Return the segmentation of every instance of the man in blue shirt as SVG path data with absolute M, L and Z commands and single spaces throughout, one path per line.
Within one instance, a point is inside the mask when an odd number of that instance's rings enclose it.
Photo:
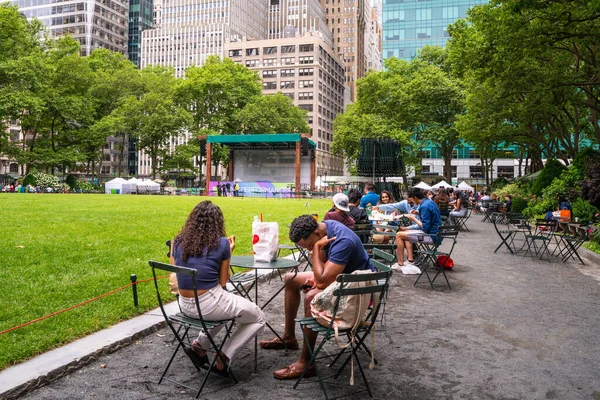
M 301 301 L 301 291 L 305 292 L 304 303 L 304 316 L 311 317 L 310 304 L 315 295 L 333 283 L 338 275 L 342 273 L 351 273 L 356 270 L 374 269 L 361 241 L 355 233 L 339 222 L 330 220 L 319 223 L 310 215 L 303 215 L 296 218 L 291 224 L 289 234 L 290 240 L 299 246 L 311 251 L 311 260 L 313 271 L 286 275 L 285 298 L 285 328 L 282 336 L 283 342 L 276 337 L 270 340 L 264 340 L 259 343 L 263 349 L 270 349 L 299 348 L 295 333 L 295 321 Z M 310 359 L 310 349 L 304 344 L 300 357 L 296 362 L 284 368 L 274 371 L 275 379 L 297 379 Z M 312 330 L 305 330 L 306 336 L 311 348 L 314 348 L 317 336 Z M 313 367 L 306 372 L 305 377 L 316 376 L 316 371 Z
M 408 200 L 415 204 L 418 210 L 420 219 L 412 214 L 408 214 L 408 218 L 414 223 L 407 227 L 400 227 L 396 235 L 397 255 L 398 262 L 393 265 L 391 269 L 398 270 L 405 265 L 413 265 L 414 260 L 413 255 L 413 243 L 420 241 L 426 243 L 433 243 L 433 238 L 430 236 L 425 236 L 424 233 L 433 235 L 437 234 L 439 226 L 442 224 L 438 206 L 431 200 L 424 197 L 423 191 L 419 188 L 414 187 L 409 189 L 408 194 Z M 407 259 L 408 263 L 404 263 L 404 251 L 405 247 L 407 252 Z
M 359 206 L 359 207 L 363 208 L 367 207 L 367 205 L 375 206 L 379 202 L 380 196 L 376 193 L 375 192 L 375 185 L 372 183 L 366 183 L 364 188 L 365 194 L 361 199 Z

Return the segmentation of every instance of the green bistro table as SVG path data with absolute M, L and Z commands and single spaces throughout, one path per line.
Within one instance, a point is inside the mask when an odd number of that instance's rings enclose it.
M 291 268 L 294 274 L 293 278 L 284 283 L 282 287 L 277 290 L 275 294 L 268 299 L 263 305 L 259 305 L 262 311 L 279 293 L 283 291 L 288 284 L 294 279 L 298 272 L 299 261 L 292 259 L 278 259 L 269 263 L 265 262 L 257 262 L 254 260 L 254 256 L 232 256 L 230 260 L 230 265 L 236 267 L 252 269 L 255 271 L 255 283 L 254 287 L 255 291 L 255 297 L 254 301 L 258 306 L 258 284 L 256 283 L 258 279 L 258 270 L 278 270 Z M 255 373 L 257 370 L 258 339 L 255 335 L 255 348 L 254 367 Z M 266 322 L 267 327 L 283 342 L 283 340 L 277 332 Z

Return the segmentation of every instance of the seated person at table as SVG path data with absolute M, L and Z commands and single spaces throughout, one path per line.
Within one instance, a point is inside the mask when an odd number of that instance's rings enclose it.
M 568 210 L 572 212 L 572 206 L 567 200 L 565 196 L 561 195 L 560 194 L 558 200 L 559 206 L 558 210 Z
M 466 216 L 467 212 L 468 201 L 465 197 L 460 190 L 454 190 L 452 194 L 453 201 L 450 202 L 453 206 L 449 214 L 449 218 L 451 223 L 453 223 L 453 217 L 462 217 Z
M 440 210 L 440 214 L 446 216 L 446 217 L 449 215 L 450 211 L 450 197 L 449 197 L 445 188 L 440 188 L 437 195 L 435 196 L 434 201 Z
M 350 211 L 349 212 L 350 216 L 354 219 L 355 223 L 368 223 L 369 221 L 365 209 L 358 207 L 361 199 L 362 195 L 359 191 L 355 189 L 351 189 L 348 194 L 349 202 L 349 207 Z
M 355 223 L 354 219 L 349 215 L 350 208 L 349 207 L 349 198 L 343 193 L 338 193 L 333 196 L 332 203 L 333 201 L 333 209 L 326 213 L 323 220 L 334 220 L 339 222 L 353 230 Z
M 396 235 L 397 255 L 398 262 L 393 265 L 391 269 L 400 270 L 403 265 L 413 265 L 414 260 L 413 247 L 413 243 L 420 241 L 424 243 L 433 243 L 433 237 L 423 235 L 424 233 L 433 235 L 437 234 L 441 221 L 439 210 L 436 204 L 429 199 L 425 198 L 421 189 L 414 187 L 409 189 L 408 194 L 408 199 L 418 206 L 420 220 L 413 214 L 408 214 L 408 218 L 415 223 L 407 227 L 400 227 Z M 408 264 L 404 263 L 404 251 L 406 247 Z
M 295 218 L 290 227 L 289 234 L 290 240 L 299 246 L 311 251 L 311 260 L 314 272 L 300 272 L 295 277 L 291 274 L 287 274 L 285 278 L 289 283 L 285 288 L 284 306 L 285 310 L 285 326 L 282 338 L 285 344 L 277 338 L 261 341 L 260 346 L 265 349 L 280 349 L 289 348 L 298 348 L 295 330 L 295 321 L 302 298 L 301 291 L 305 291 L 304 302 L 304 316 L 311 317 L 310 304 L 315 295 L 333 283 L 338 275 L 342 273 L 351 273 L 356 270 L 374 269 L 361 241 L 355 233 L 337 221 L 326 221 L 319 223 L 310 215 L 303 215 Z M 294 363 L 284 368 L 274 371 L 274 377 L 278 379 L 297 379 L 301 374 L 310 359 L 309 349 L 304 343 L 299 359 Z M 306 337 L 312 349 L 315 344 L 317 336 L 312 330 L 306 330 Z M 311 368 L 304 376 L 309 377 L 317 375 L 315 369 Z
M 510 195 L 506 195 L 505 198 L 506 202 L 504 205 L 504 212 L 507 213 L 511 212 L 512 206 L 512 196 Z
M 361 199 L 359 206 L 362 208 L 366 208 L 369 205 L 373 206 L 377 204 L 379 201 L 379 196 L 375 191 L 375 185 L 372 183 L 366 183 L 365 186 L 364 190 L 365 194 Z
M 217 358 L 216 373 L 223 376 L 229 376 L 228 367 L 229 363 L 244 346 L 256 335 L 261 333 L 266 322 L 264 313 L 257 305 L 242 297 L 230 293 L 222 288 L 227 284 L 230 274 L 230 256 L 235 244 L 233 235 L 230 239 L 225 237 L 224 217 L 219 207 L 207 200 L 198 204 L 192 211 L 180 232 L 174 239 L 171 257 L 171 264 L 198 270 L 196 285 L 200 308 L 204 319 L 209 321 L 235 318 L 238 326 L 222 349 L 221 356 Z M 179 304 L 183 313 L 191 317 L 198 318 L 192 282 L 189 276 L 177 276 L 179 295 Z M 209 362 L 206 352 L 211 343 L 204 333 L 200 332 L 199 336 L 192 344 L 194 363 L 199 367 Z M 224 325 L 211 329 L 211 335 L 215 336 Z

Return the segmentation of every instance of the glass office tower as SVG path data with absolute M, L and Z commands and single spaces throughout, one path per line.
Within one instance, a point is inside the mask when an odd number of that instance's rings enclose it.
M 138 68 L 140 67 L 141 45 L 141 33 L 143 30 L 151 28 L 153 23 L 153 0 L 130 0 L 129 16 L 128 37 L 128 57 Z
M 488 3 L 484 0 L 383 0 L 383 50 L 382 57 L 386 59 L 393 56 L 409 61 L 417 55 L 418 50 L 427 45 L 444 46 L 449 37 L 447 27 L 458 19 L 465 17 L 468 9 L 475 5 Z

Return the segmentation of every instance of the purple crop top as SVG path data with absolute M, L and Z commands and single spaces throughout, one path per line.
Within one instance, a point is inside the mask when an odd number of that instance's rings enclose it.
M 221 237 L 217 248 L 212 249 L 199 256 L 191 256 L 184 262 L 181 258 L 181 252 L 179 248 L 179 244 L 175 242 L 174 251 L 174 256 L 176 265 L 194 269 L 198 271 L 196 282 L 196 286 L 198 290 L 204 290 L 214 288 L 219 282 L 219 273 L 221 262 L 230 258 L 230 246 L 227 238 Z M 177 274 L 178 288 L 186 290 L 193 290 L 193 285 L 190 277 Z

